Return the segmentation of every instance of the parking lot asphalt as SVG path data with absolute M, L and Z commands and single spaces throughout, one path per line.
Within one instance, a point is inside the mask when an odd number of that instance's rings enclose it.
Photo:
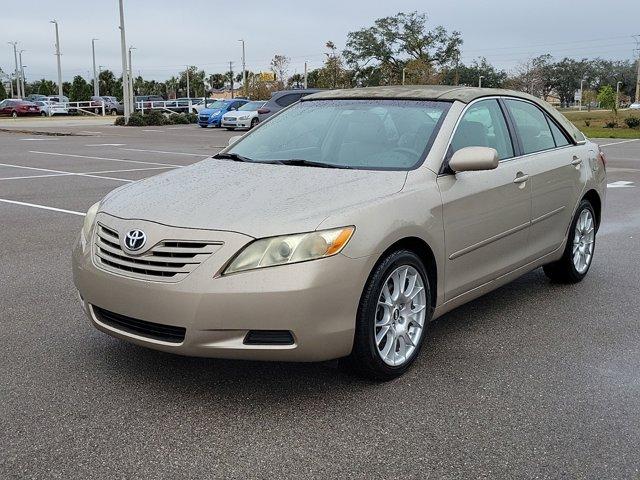
M 638 478 L 640 470 L 640 330 L 640 141 L 601 140 L 608 157 L 608 197 L 591 272 L 581 284 L 569 286 L 551 284 L 539 269 L 498 290 L 453 311 L 429 326 L 426 345 L 412 370 L 402 378 L 382 384 L 363 381 L 336 367 L 336 363 L 294 364 L 228 361 L 175 356 L 133 346 L 93 330 L 80 310 L 70 271 L 70 251 L 87 208 L 110 190 L 131 181 L 198 161 L 222 148 L 233 133 L 190 126 L 122 128 L 108 126 L 70 127 L 75 136 L 50 136 L 0 132 L 0 434 L 0 478 Z

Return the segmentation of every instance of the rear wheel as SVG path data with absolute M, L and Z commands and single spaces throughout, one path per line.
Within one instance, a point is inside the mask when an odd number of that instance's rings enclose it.
M 43 117 L 46 117 L 47 115 L 47 113 L 43 111 L 39 114 Z
M 569 231 L 567 244 L 561 259 L 543 267 L 545 274 L 553 281 L 564 283 L 578 283 L 586 276 L 590 267 L 595 249 L 596 230 L 597 226 L 595 214 L 591 203 L 587 200 L 582 200 L 573 218 Z
M 12 117 L 15 118 L 19 117 L 18 116 L 18 113 L 15 111 L 12 112 Z
M 110 112 L 111 115 L 113 116 L 117 115 L 117 109 L 112 109 Z
M 410 250 L 398 250 L 388 255 L 375 267 L 368 280 L 361 298 L 357 316 L 353 350 L 347 361 L 359 374 L 378 380 L 390 380 L 399 376 L 409 369 L 423 345 L 425 328 L 432 314 L 430 289 L 428 276 L 420 258 Z

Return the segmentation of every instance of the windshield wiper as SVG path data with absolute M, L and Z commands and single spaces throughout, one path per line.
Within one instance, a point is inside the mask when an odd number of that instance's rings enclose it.
M 219 153 L 215 155 L 214 154 L 213 158 L 220 159 L 227 159 L 240 162 L 255 162 L 255 161 L 247 157 L 240 155 L 236 153 Z
M 277 163 L 286 165 L 301 166 L 324 168 L 349 169 L 354 168 L 347 165 L 342 165 L 319 162 L 310 160 L 300 159 L 288 159 L 286 160 L 278 160 Z

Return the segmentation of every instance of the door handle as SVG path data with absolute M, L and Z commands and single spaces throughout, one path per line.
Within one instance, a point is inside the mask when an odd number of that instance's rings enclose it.
M 576 166 L 580 165 L 582 162 L 582 161 L 579 157 L 574 155 L 572 161 L 571 160 L 571 165 Z
M 522 174 L 522 175 L 515 176 L 517 177 L 513 180 L 513 183 L 517 184 L 521 184 L 525 182 L 529 179 L 529 175 L 525 174 Z

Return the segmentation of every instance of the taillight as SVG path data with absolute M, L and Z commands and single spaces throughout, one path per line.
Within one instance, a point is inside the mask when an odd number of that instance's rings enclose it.
M 270 113 L 270 109 L 265 108 L 261 108 L 257 110 L 258 115 L 259 114 L 265 114 Z

